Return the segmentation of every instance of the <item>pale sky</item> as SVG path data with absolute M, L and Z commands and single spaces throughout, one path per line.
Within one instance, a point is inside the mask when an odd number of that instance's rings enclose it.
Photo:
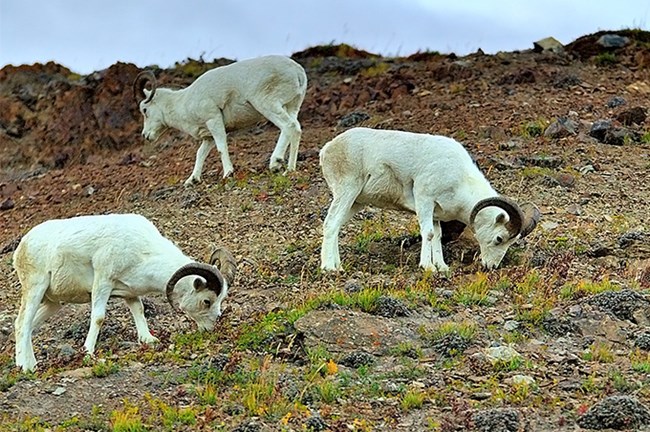
M 465 55 L 481 48 L 487 53 L 531 48 L 534 41 L 551 36 L 566 44 L 583 35 L 602 30 L 619 30 L 625 28 L 650 29 L 650 0 L 320 0 L 0 0 L 0 66 L 53 61 L 83 75 L 103 69 L 119 61 L 134 63 L 140 67 L 152 65 L 168 67 L 189 57 L 210 60 L 221 57 L 241 59 L 267 54 L 290 54 L 312 46 L 331 43 L 347 43 L 361 49 L 387 56 L 407 55 L 428 50 Z

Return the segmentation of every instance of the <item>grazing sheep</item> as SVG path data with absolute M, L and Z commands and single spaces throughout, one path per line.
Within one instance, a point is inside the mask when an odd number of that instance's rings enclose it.
M 142 71 L 134 80 L 134 96 L 138 99 L 143 93 L 145 97 L 139 104 L 140 110 L 144 117 L 143 136 L 148 140 L 155 140 L 168 128 L 178 129 L 203 142 L 197 152 L 194 170 L 184 185 L 200 182 L 203 164 L 209 152 L 215 144 L 221 155 L 224 178 L 230 176 L 234 170 L 228 153 L 227 132 L 248 127 L 266 118 L 282 131 L 271 157 L 269 166 L 272 171 L 281 168 L 288 146 L 289 150 L 288 171 L 295 170 L 301 133 L 301 127 L 297 117 L 306 93 L 307 79 L 305 71 L 298 63 L 287 57 L 274 55 L 240 61 L 205 72 L 188 87 L 178 90 L 157 87 L 155 76 L 151 71 Z M 151 91 L 144 87 L 151 82 Z
M 518 205 L 510 199 L 498 195 L 490 185 L 461 144 L 451 138 L 398 131 L 353 128 L 339 135 L 325 145 L 320 152 L 320 162 L 325 179 L 334 197 L 324 222 L 321 255 L 321 269 L 326 270 L 337 270 L 341 268 L 338 243 L 339 232 L 343 224 L 365 205 L 410 212 L 417 214 L 422 240 L 422 245 L 419 264 L 422 268 L 445 272 L 449 270 L 443 258 L 441 242 L 442 235 L 441 222 L 458 221 L 471 227 L 480 245 L 482 264 L 489 269 L 497 267 L 511 244 L 529 234 L 535 227 L 540 217 L 539 210 L 532 204 Z
M 219 266 L 196 262 L 187 256 L 169 240 L 162 236 L 155 226 L 144 217 L 136 214 L 111 214 L 74 217 L 69 219 L 49 220 L 34 227 L 23 237 L 13 255 L 13 263 L 22 287 L 21 305 L 15 322 L 16 364 L 25 371 L 34 370 L 36 363 L 32 343 L 32 332 L 66 303 L 91 303 L 91 322 L 84 346 L 88 353 L 93 354 L 99 332 L 105 318 L 106 307 L 110 297 L 123 298 L 132 313 L 140 343 L 152 343 L 158 341 L 150 332 L 145 318 L 141 297 L 154 292 L 165 293 L 170 304 L 175 308 L 173 301 L 178 301 L 180 308 L 195 321 L 200 329 L 211 330 L 221 313 L 221 305 L 235 276 L 236 264 L 230 252 L 224 248 L 217 248 L 208 261 L 212 264 L 219 262 Z

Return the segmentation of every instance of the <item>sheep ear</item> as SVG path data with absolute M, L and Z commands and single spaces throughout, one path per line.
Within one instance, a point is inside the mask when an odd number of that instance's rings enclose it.
M 502 224 L 506 222 L 505 217 L 506 216 L 505 213 L 500 213 L 496 218 L 496 223 L 498 224 Z
M 195 278 L 193 284 L 194 287 L 196 291 L 200 291 L 206 289 L 206 284 L 203 280 L 199 278 Z
M 143 88 L 143 92 L 146 98 L 148 98 L 151 92 L 151 91 L 145 88 Z

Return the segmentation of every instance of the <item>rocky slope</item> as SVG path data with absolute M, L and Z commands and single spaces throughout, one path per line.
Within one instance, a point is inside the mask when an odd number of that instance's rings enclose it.
M 303 130 L 298 172 L 283 177 L 265 169 L 278 132 L 269 124 L 231 134 L 229 143 L 236 174 L 223 182 L 216 152 L 207 159 L 203 183 L 188 190 L 181 185 L 193 166 L 196 143 L 179 133 L 169 132 L 155 144 L 141 142 L 141 120 L 130 88 L 138 68 L 121 63 L 87 76 L 77 76 L 58 64 L 6 67 L 0 70 L 0 349 L 0 425 L 3 430 L 355 430 L 530 431 L 644 427 L 650 424 L 649 260 L 650 134 L 646 117 L 650 92 L 650 37 L 644 31 L 589 34 L 564 47 L 487 55 L 479 52 L 463 57 L 426 53 L 388 60 L 344 45 L 317 47 L 293 55 L 307 70 L 310 84 L 300 117 Z M 34 336 L 39 372 L 25 377 L 13 368 L 13 321 L 21 296 L 9 253 L 25 230 L 46 219 L 102 212 L 140 212 L 154 221 L 165 235 L 198 259 L 216 242 L 230 246 L 239 261 L 239 275 L 218 330 L 210 335 L 195 332 L 188 320 L 175 316 L 160 297 L 147 300 L 147 316 L 161 343 L 154 347 L 138 347 L 128 309 L 114 301 L 100 337 L 98 359 L 84 359 L 80 352 L 88 322 L 88 306 L 67 306 Z M 478 248 L 468 232 L 444 249 L 454 274 L 445 279 L 419 271 L 417 225 L 411 216 L 368 208 L 346 226 L 340 240 L 345 273 L 325 276 L 318 271 L 321 221 L 330 199 L 318 167 L 318 149 L 339 132 L 356 125 L 450 135 L 464 143 L 494 186 L 503 194 L 538 204 L 544 216 L 538 228 L 508 254 L 501 269 L 483 274 L 473 258 Z M 199 61 L 189 59 L 168 70 L 155 69 L 161 83 L 184 87 L 205 70 L 231 60 Z

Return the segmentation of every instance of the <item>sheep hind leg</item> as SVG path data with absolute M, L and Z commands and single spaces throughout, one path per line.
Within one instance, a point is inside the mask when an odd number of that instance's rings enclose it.
M 338 241 L 341 228 L 355 214 L 363 207 L 354 203 L 359 193 L 348 193 L 343 195 L 335 196 L 332 201 L 323 225 L 323 238 L 321 250 L 321 270 L 330 271 L 340 270 L 341 264 Z
M 255 107 L 259 112 L 280 129 L 280 135 L 270 159 L 269 169 L 273 171 L 279 170 L 283 164 L 287 149 L 290 146 L 289 158 L 287 166 L 287 171 L 293 171 L 296 169 L 299 144 L 301 137 L 301 126 L 297 119 L 297 114 L 291 114 L 282 105 L 278 104 L 271 107 Z
M 449 272 L 449 268 L 444 261 L 441 242 L 442 232 L 440 222 L 433 220 L 433 211 L 427 207 L 421 206 L 417 209 L 417 213 L 422 239 L 422 245 L 420 257 L 420 267 L 427 269 L 446 273 Z
M 15 323 L 15 358 L 16 366 L 21 367 L 24 372 L 33 371 L 36 365 L 36 360 L 33 349 L 32 336 L 36 324 L 41 324 L 49 307 L 42 304 L 45 293 L 49 287 L 50 281 L 49 274 L 25 282 L 20 307 Z
M 93 285 L 91 297 L 91 314 L 89 330 L 85 341 L 84 346 L 88 354 L 93 355 L 97 339 L 102 325 L 105 319 L 107 305 L 112 289 L 110 282 L 101 280 L 96 276 Z
M 151 334 L 144 314 L 144 308 L 141 300 L 138 296 L 134 298 L 126 298 L 124 299 L 132 314 L 135 323 L 139 341 L 143 343 L 149 344 L 158 342 L 158 339 Z

